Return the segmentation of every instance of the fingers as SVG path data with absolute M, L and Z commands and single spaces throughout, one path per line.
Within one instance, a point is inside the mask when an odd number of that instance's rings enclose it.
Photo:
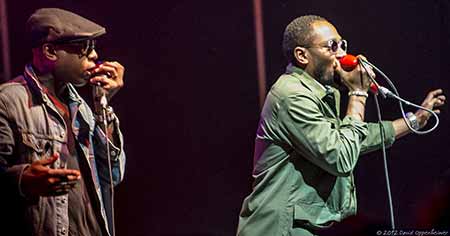
M 437 107 L 441 106 L 445 104 L 445 96 L 441 96 L 433 98 L 431 104 L 432 102 L 433 107 Z
M 51 165 L 52 164 L 59 158 L 59 154 L 57 153 L 55 153 L 52 157 L 41 159 L 42 160 L 38 160 L 34 163 L 39 164 L 45 166 Z
M 446 99 L 447 98 L 443 95 L 439 95 L 437 98 L 438 101 L 437 101 L 439 105 L 440 106 L 441 106 L 445 103 Z
M 95 76 L 90 79 L 90 83 L 97 85 L 99 85 L 104 88 L 106 87 L 104 86 L 110 86 L 111 83 L 114 83 L 114 80 L 107 78 L 109 77 L 103 76 Z
M 117 72 L 116 68 L 110 65 L 105 64 L 101 64 L 96 70 L 95 72 L 104 72 L 106 74 L 112 79 L 116 78 L 118 76 L 118 72 Z
M 438 95 L 441 94 L 442 94 L 443 90 L 441 89 L 437 89 L 432 91 L 428 94 L 431 95 L 433 97 Z
M 430 100 L 434 98 L 434 97 L 439 95 L 442 94 L 443 90 L 442 92 L 442 89 L 435 89 L 437 90 L 430 91 L 427 95 L 425 99 L 426 100 Z
M 96 68 L 93 71 L 93 73 L 105 72 L 105 74 L 108 74 L 111 79 L 116 80 L 116 78 L 120 80 L 122 79 L 123 75 L 125 69 L 124 68 L 120 63 L 115 61 L 113 62 L 111 62 L 105 61 Z
M 66 178 L 69 180 L 75 180 L 80 178 L 81 177 L 81 173 L 77 170 L 71 169 L 49 169 L 47 173 L 49 176 L 62 178 Z
M 57 181 L 50 185 L 50 186 L 46 194 L 44 195 L 51 196 L 57 196 L 66 194 L 76 186 L 77 182 L 78 181 Z
M 119 62 L 115 61 L 109 62 L 111 61 L 106 61 L 102 64 L 105 66 L 108 66 L 114 68 L 119 72 L 123 72 L 125 69 Z
M 357 58 L 361 59 L 365 61 L 367 61 L 367 58 L 363 55 L 359 54 L 358 56 L 357 54 Z
M 372 66 L 365 64 L 366 65 L 362 66 L 365 73 L 367 73 L 370 77 L 371 78 L 375 78 L 376 76 L 375 72 L 373 70 Z
M 446 100 L 446 99 L 445 95 L 442 95 L 443 91 L 442 89 L 435 89 L 437 90 L 430 91 L 427 95 L 422 105 L 430 109 L 434 109 L 432 108 L 437 107 L 444 105 Z
M 47 179 L 47 181 L 48 185 L 46 193 L 43 195 L 51 196 L 55 196 L 67 194 L 70 190 L 74 188 L 78 182 L 79 178 L 75 179 L 70 178 L 70 176 L 66 177 L 51 177 Z
M 114 61 L 115 62 L 111 62 L 105 61 L 107 62 L 104 62 L 96 68 L 92 73 L 108 74 L 108 77 L 104 76 L 96 76 L 90 79 L 90 83 L 96 84 L 100 83 L 102 87 L 109 90 L 110 89 L 117 89 L 122 87 L 124 83 L 123 82 L 124 67 L 119 63 Z

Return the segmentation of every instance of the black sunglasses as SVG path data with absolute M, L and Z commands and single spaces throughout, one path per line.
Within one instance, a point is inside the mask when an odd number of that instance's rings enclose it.
M 96 42 L 96 40 L 94 39 L 86 39 L 88 40 L 70 41 L 57 41 L 51 42 L 52 44 L 59 45 L 63 45 L 76 46 L 80 48 L 80 52 L 82 56 L 89 56 L 95 48 Z

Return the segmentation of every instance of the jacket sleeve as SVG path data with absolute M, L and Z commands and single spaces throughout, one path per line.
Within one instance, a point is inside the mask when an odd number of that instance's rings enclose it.
M 117 137 L 116 142 L 116 146 L 112 141 L 108 139 L 109 149 L 109 153 L 111 158 L 111 162 L 112 168 L 114 185 L 118 184 L 123 180 L 125 169 L 126 156 L 125 155 L 123 143 L 123 137 L 122 133 L 120 129 L 120 125 L 118 117 L 114 114 L 113 124 L 114 128 L 112 136 Z M 94 143 L 95 155 L 98 163 L 103 166 L 99 170 L 99 176 L 109 176 L 108 162 L 107 161 L 108 158 L 107 153 L 107 144 L 106 146 L 107 139 L 101 125 L 97 123 L 94 130 Z
M 3 97 L 0 96 L 0 185 L 4 190 L 5 186 L 7 190 L 7 194 L 14 196 L 24 196 L 21 191 L 20 182 L 24 169 L 30 165 L 28 164 L 22 164 L 12 165 L 13 161 L 13 154 L 14 150 L 15 142 L 12 130 L 9 121 L 7 112 L 7 108 L 4 102 Z
M 363 141 L 361 147 L 361 154 L 365 154 L 379 149 L 382 147 L 381 142 L 381 133 L 379 123 L 368 123 L 368 131 L 369 131 L 367 136 Z M 392 121 L 382 121 L 382 126 L 384 131 L 385 137 L 385 143 L 386 147 L 391 147 L 395 140 L 395 132 L 393 126 Z
M 288 142 L 294 149 L 297 152 L 310 161 L 331 174 L 338 176 L 348 176 L 354 169 L 360 153 L 362 142 L 368 134 L 368 128 L 366 123 L 355 119 L 349 116 L 344 118 L 340 127 L 336 127 L 333 121 L 323 115 L 319 106 L 319 101 L 314 101 L 318 98 L 308 96 L 304 94 L 295 94 L 284 99 L 281 105 L 278 119 L 279 121 L 281 134 L 283 141 Z

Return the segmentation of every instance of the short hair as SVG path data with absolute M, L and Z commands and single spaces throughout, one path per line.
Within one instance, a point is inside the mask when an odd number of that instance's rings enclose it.
M 313 35 L 313 31 L 312 26 L 313 22 L 322 21 L 328 22 L 329 21 L 320 16 L 312 15 L 306 15 L 297 18 L 290 22 L 287 26 L 284 32 L 283 37 L 283 41 L 282 45 L 284 54 L 288 62 L 294 62 L 294 54 L 293 52 L 296 46 L 304 46 L 309 44 Z

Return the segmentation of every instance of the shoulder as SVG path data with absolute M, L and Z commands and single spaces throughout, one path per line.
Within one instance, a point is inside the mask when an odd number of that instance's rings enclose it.
M 278 79 L 271 88 L 269 92 L 269 96 L 274 96 L 282 103 L 288 103 L 296 102 L 304 100 L 318 102 L 318 99 L 315 95 L 309 88 L 302 83 L 300 78 L 292 74 L 282 74 Z
M 3 100 L 15 100 L 19 99 L 28 93 L 27 83 L 23 76 L 19 76 L 15 78 L 0 85 L 0 98 Z
M 282 74 L 278 79 L 273 86 L 271 90 L 274 90 L 284 95 L 288 96 L 293 94 L 304 93 L 308 93 L 309 90 L 303 84 L 300 79 L 292 74 Z

